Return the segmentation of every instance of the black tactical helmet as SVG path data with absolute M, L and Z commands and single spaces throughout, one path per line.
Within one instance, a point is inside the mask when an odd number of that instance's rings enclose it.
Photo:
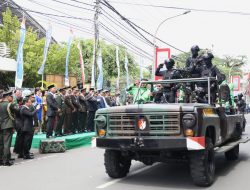
M 213 54 L 211 53 L 207 53 L 203 55 L 203 59 L 207 60 L 211 59 L 210 60 L 214 58 Z
M 194 51 L 198 51 L 196 52 L 200 51 L 200 49 L 198 45 L 195 45 L 191 47 L 191 51 L 193 52 Z
M 175 64 L 175 63 L 174 59 L 170 58 L 170 59 L 164 61 L 164 64 L 167 66 L 174 66 Z

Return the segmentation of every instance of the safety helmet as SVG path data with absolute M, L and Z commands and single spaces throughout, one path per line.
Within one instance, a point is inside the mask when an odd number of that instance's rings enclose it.
M 170 58 L 171 59 L 166 59 L 164 62 L 165 65 L 168 66 L 174 66 L 175 64 L 175 63 L 174 59 Z
M 194 51 L 198 51 L 196 52 L 200 51 L 200 49 L 198 45 L 195 45 L 191 47 L 191 51 L 193 52 Z
M 209 60 L 210 58 L 210 60 L 214 58 L 214 55 L 213 54 L 209 52 L 209 53 L 204 54 L 203 57 L 204 60 Z

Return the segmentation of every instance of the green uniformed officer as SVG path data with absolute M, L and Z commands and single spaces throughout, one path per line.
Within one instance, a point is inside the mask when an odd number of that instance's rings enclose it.
M 2 95 L 2 100 L 0 103 L 0 164 L 5 166 L 9 166 L 13 165 L 13 162 L 10 161 L 11 155 L 10 150 L 12 137 L 14 129 L 15 124 L 14 119 L 14 114 L 16 109 L 15 104 L 12 103 L 13 100 L 12 93 L 11 91 L 7 92 L 4 92 Z
M 62 131 L 62 127 L 64 123 L 66 109 L 65 102 L 66 87 L 62 88 L 60 88 L 59 91 L 60 92 L 58 96 L 57 94 L 56 100 L 59 107 L 61 111 L 58 113 L 57 114 L 57 123 L 56 127 L 55 134 L 56 137 L 61 136 L 63 135 Z

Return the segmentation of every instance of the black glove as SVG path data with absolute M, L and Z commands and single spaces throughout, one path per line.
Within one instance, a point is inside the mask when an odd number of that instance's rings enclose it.
M 161 63 L 161 65 L 160 63 L 158 67 L 160 68 L 163 68 L 164 64 L 165 63 Z

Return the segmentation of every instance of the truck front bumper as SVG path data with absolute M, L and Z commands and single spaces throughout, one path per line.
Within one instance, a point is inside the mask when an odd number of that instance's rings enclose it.
M 108 149 L 121 150 L 201 150 L 205 148 L 205 137 L 99 137 L 97 138 L 96 139 L 96 146 L 100 148 Z

